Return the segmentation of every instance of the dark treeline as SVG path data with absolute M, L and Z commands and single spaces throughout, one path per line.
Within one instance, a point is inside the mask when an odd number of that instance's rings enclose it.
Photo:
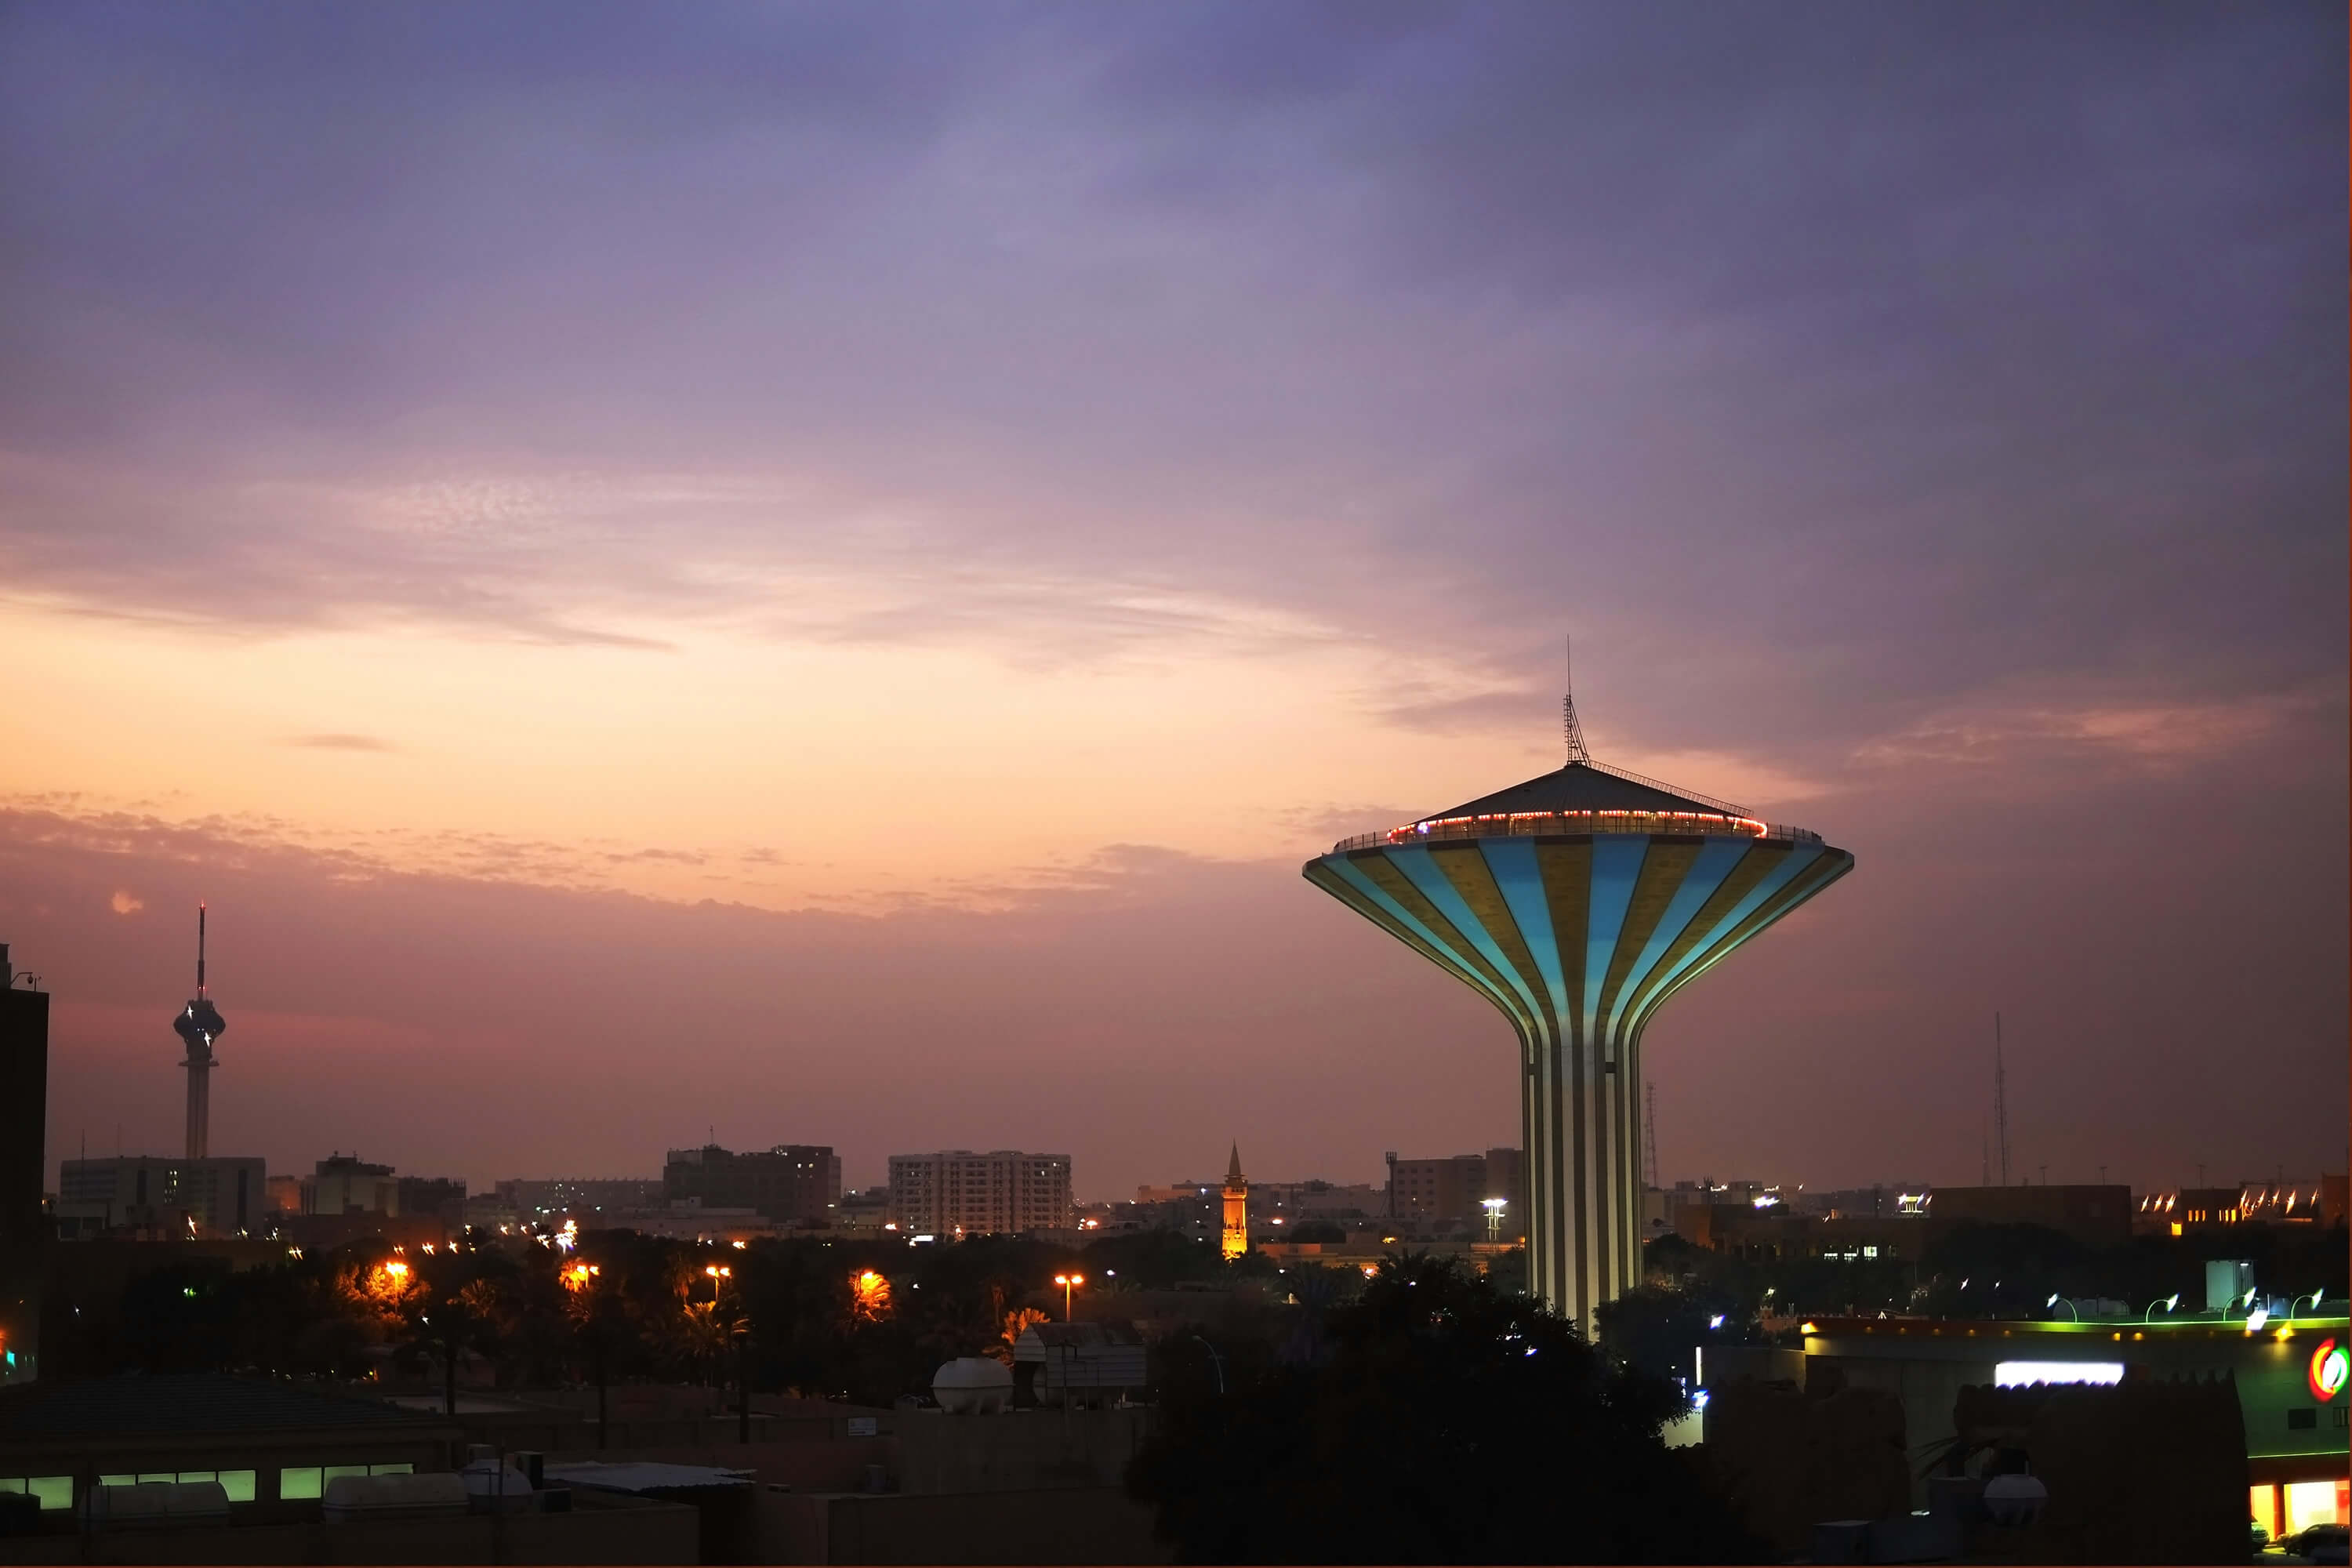
M 465 1362 L 467 1378 L 516 1388 L 647 1379 L 722 1384 L 877 1405 L 927 1389 L 940 1363 L 959 1355 L 1005 1354 L 1024 1323 L 1062 1314 L 1056 1272 L 1084 1270 L 1081 1310 L 1116 1315 L 1115 1298 L 1135 1290 L 1276 1271 L 1254 1258 L 1236 1271 L 1210 1245 L 1165 1231 L 1108 1237 L 1081 1253 L 1016 1237 L 973 1237 L 950 1244 L 777 1238 L 734 1248 L 611 1231 L 583 1233 L 569 1251 L 536 1239 L 482 1237 L 428 1252 L 366 1242 L 253 1268 L 196 1255 L 133 1276 L 106 1300 L 52 1292 L 44 1310 L 44 1365 L 49 1376 L 90 1376 L 129 1370 L 222 1370 L 353 1381 L 397 1373 L 445 1382 L 452 1360 Z

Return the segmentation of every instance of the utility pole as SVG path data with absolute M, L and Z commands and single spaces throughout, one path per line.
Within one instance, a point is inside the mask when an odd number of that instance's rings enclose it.
M 1994 1112 L 1996 1137 L 1999 1152 L 2000 1185 L 2011 1185 L 2010 1148 L 2005 1100 L 2005 1068 L 2003 1058 L 2000 1015 L 1996 1011 L 1996 1060 L 1994 1080 Z
M 1661 1185 L 1655 1133 L 1655 1086 L 1654 1082 L 1645 1086 L 1646 1114 L 1645 1119 L 1645 1166 L 1647 1184 L 1652 1190 L 1659 1190 Z

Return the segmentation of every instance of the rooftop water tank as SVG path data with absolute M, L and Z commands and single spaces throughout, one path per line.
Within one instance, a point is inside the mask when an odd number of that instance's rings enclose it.
M 1012 1397 L 1013 1380 L 1011 1369 L 994 1359 L 984 1357 L 962 1357 L 944 1363 L 934 1376 L 933 1394 L 941 1409 L 950 1414 L 997 1414 L 1005 1409 Z
M 327 1523 L 339 1523 L 444 1514 L 462 1514 L 469 1510 L 467 1481 L 453 1472 L 397 1474 L 370 1477 L 336 1477 L 325 1484 L 321 1515 Z

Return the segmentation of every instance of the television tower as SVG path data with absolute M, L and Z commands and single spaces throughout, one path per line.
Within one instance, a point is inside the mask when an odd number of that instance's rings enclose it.
M 185 1046 L 187 1054 L 182 1065 L 188 1070 L 186 1102 L 186 1158 L 194 1162 L 208 1156 L 208 1104 L 209 1073 L 215 1063 L 213 1045 L 226 1025 L 205 993 L 205 907 L 200 900 L 196 994 L 174 1020 L 173 1027 Z

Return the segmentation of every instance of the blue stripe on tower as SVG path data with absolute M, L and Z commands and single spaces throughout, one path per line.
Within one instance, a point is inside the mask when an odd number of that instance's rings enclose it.
M 1749 841 L 1743 838 L 1710 837 L 1703 847 L 1641 952 L 1631 964 L 1606 1026 L 1612 1028 L 1634 1016 L 1632 1001 L 1643 992 L 1646 975 L 1747 853 Z
M 1568 1035 L 1567 1020 L 1570 1004 L 1534 845 L 1525 837 L 1477 840 L 1477 845 L 1549 992 L 1550 1007 L 1563 1038 Z
M 1695 975 L 1718 942 L 1788 885 L 1797 874 L 1820 856 L 1820 847 L 1799 846 L 1781 858 L 1781 863 L 1761 879 L 1755 887 L 1717 922 L 1716 930 L 1705 933 L 1685 956 L 1643 988 L 1642 995 L 1629 1017 L 1640 1018 L 1682 977 Z
M 1339 859 L 1352 886 L 1372 890 L 1382 907 L 1396 911 L 1411 929 L 1424 932 L 1439 950 L 1449 954 L 1466 979 L 1507 1014 L 1524 1035 L 1531 1026 L 1526 1016 L 1526 1005 L 1445 914 L 1433 905 L 1425 910 L 1412 910 L 1409 898 L 1419 898 L 1425 906 L 1429 901 L 1384 852 L 1368 857 L 1362 865 L 1353 856 Z M 1381 870 L 1395 879 L 1394 890 L 1381 883 Z
M 1594 1059 L 1607 1060 L 1605 1038 L 1598 1016 L 1599 993 L 1604 984 L 1613 950 L 1647 847 L 1647 838 L 1637 837 L 1595 837 L 1593 846 L 1585 963 L 1585 1037 L 1601 1047 Z
M 1532 993 L 1507 957 L 1439 867 L 1433 862 L 1429 851 L 1417 846 L 1404 846 L 1388 851 L 1390 859 L 1430 902 L 1462 931 L 1513 990 L 1532 1021 L 1549 1010 Z

